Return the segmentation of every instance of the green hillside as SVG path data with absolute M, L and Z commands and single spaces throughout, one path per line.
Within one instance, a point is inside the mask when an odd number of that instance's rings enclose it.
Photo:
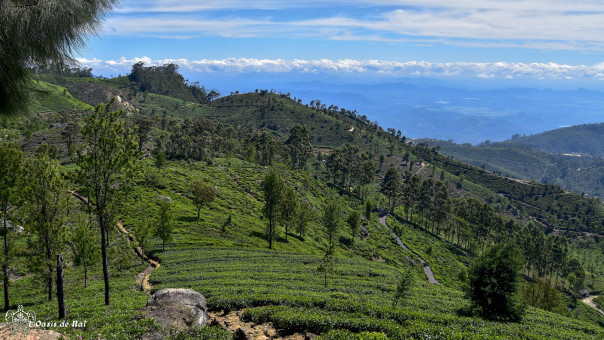
M 484 166 L 487 170 L 518 179 L 525 180 L 534 180 L 538 182 L 554 184 L 577 193 L 584 193 L 591 196 L 604 197 L 604 158 L 584 155 L 578 156 L 548 153 L 534 149 L 530 146 L 517 143 L 506 142 L 502 143 L 487 143 L 474 146 L 467 144 L 462 145 L 443 141 L 428 140 L 427 143 L 432 146 L 439 146 L 442 153 L 457 160 L 480 167 Z
M 604 157 L 604 123 L 597 124 L 588 124 L 566 127 L 528 136 L 512 136 L 511 143 L 525 144 L 529 145 L 536 149 L 555 154 L 574 153 L 586 154 L 599 157 Z
M 103 278 L 99 259 L 88 267 L 89 286 L 84 289 L 84 271 L 71 252 L 72 231 L 91 210 L 72 197 L 66 217 L 66 243 L 60 248 L 66 258 L 66 301 L 69 318 L 89 321 L 86 329 L 69 329 L 67 337 L 135 339 L 161 327 L 141 314 L 149 294 L 163 288 L 192 288 L 205 296 L 213 316 L 237 310 L 242 321 L 265 325 L 269 321 L 281 336 L 314 333 L 326 339 L 384 337 L 395 339 L 418 338 L 469 339 L 497 338 L 564 339 L 594 339 L 604 337 L 604 316 L 578 300 L 581 289 L 604 293 L 604 262 L 599 260 L 603 247 L 604 209 L 601 202 L 563 190 L 556 185 L 519 181 L 449 158 L 426 144 L 412 145 L 390 128 L 386 131 L 354 111 L 320 104 L 305 105 L 286 94 L 263 91 L 225 96 L 204 104 L 170 97 L 141 88 L 126 77 L 111 79 L 76 78 L 42 75 L 43 80 L 58 84 L 52 92 L 53 112 L 3 124 L 12 141 L 19 143 L 27 158 L 40 151 L 58 159 L 66 186 L 87 198 L 90 190 L 77 181 L 77 156 L 85 141 L 80 130 L 71 136 L 75 148 L 67 149 L 68 123 L 84 127 L 90 105 L 95 105 L 112 96 L 120 96 L 114 105 L 125 110 L 120 119 L 133 129 L 141 150 L 122 200 L 112 213 L 112 221 L 120 221 L 139 242 L 129 239 L 111 224 L 108 234 L 112 305 L 103 305 Z M 497 322 L 469 313 L 469 299 L 463 294 L 469 268 L 487 247 L 507 241 L 515 242 L 524 254 L 523 291 L 530 291 L 537 280 L 549 280 L 559 301 L 549 307 L 524 298 L 527 310 L 521 321 Z M 31 263 L 33 236 L 26 232 L 16 237 L 11 290 L 11 307 L 23 304 L 36 311 L 39 320 L 56 321 L 56 300 L 48 301 L 43 278 Z M 278 173 L 298 204 L 310 207 L 287 218 L 278 218 L 273 249 L 268 249 L 267 218 L 262 212 L 266 202 L 263 185 L 269 171 Z M 340 225 L 333 238 L 334 256 L 323 272 L 330 246 L 323 213 L 335 202 L 341 207 Z M 297 123 L 305 126 L 312 147 L 301 166 L 292 157 L 298 150 L 292 142 Z M 160 211 L 168 200 L 174 229 L 166 243 L 149 232 L 160 224 Z M 192 184 L 199 180 L 216 191 L 216 198 L 197 212 Z M 141 290 L 146 265 L 131 249 L 137 245 L 162 265 L 149 275 L 150 292 Z M 408 270 L 414 278 L 409 297 L 393 307 L 393 301 L 401 275 Z M 216 325 L 199 331 L 211 340 L 231 337 Z M 380 189 L 396 168 L 401 185 L 390 191 Z M 357 210 L 361 214 L 360 228 L 353 233 L 345 221 Z M 430 284 L 421 261 L 433 271 L 437 284 Z M 33 232 L 24 209 L 21 218 L 26 229 Z M 172 338 L 201 337 L 183 333 Z M 64 106 L 64 95 L 73 107 Z M 307 228 L 297 229 L 303 219 Z M 392 202 L 392 212 L 383 217 Z M 370 171 L 359 170 L 371 163 Z

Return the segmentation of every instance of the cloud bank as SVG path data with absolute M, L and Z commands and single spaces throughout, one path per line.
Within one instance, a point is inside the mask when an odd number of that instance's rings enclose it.
M 105 35 L 141 37 L 139 36 L 186 39 L 212 36 L 246 38 L 296 38 L 311 37 L 323 39 L 360 41 L 438 43 L 458 46 L 487 47 L 509 47 L 545 50 L 581 50 L 604 51 L 604 4 L 599 0 L 489 0 L 479 1 L 457 0 L 365 0 L 297 1 L 267 0 L 251 1 L 247 0 L 199 1 L 188 0 L 176 1 L 131 1 L 126 1 L 106 25 Z
M 228 73 L 232 74 L 249 73 L 302 73 L 315 74 L 319 73 L 336 74 L 376 75 L 398 77 L 434 77 L 438 78 L 457 77 L 469 77 L 489 79 L 516 79 L 563 80 L 567 79 L 584 80 L 604 80 L 604 63 L 592 65 L 565 65 L 554 63 L 510 63 L 506 62 L 486 63 L 463 62 L 437 63 L 422 61 L 409 61 L 355 60 L 350 59 L 332 60 L 327 59 L 315 60 L 298 60 L 236 58 L 191 60 L 185 59 L 165 59 L 153 60 L 147 57 L 128 59 L 124 57 L 116 60 L 87 59 L 83 58 L 77 59 L 82 66 L 93 68 L 95 74 L 110 75 L 129 74 L 132 64 L 143 61 L 147 66 L 171 63 L 178 64 L 182 71 L 189 73 Z

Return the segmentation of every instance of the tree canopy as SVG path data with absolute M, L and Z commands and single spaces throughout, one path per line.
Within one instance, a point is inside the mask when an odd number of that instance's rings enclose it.
M 9 116 L 25 112 L 31 103 L 32 95 L 32 68 L 53 65 L 63 65 L 76 63 L 70 53 L 84 45 L 85 37 L 97 31 L 104 16 L 113 6 L 118 1 L 114 0 L 91 0 L 87 1 L 67 0 L 60 1 L 38 0 L 5 0 L 0 3 L 0 68 L 0 116 Z

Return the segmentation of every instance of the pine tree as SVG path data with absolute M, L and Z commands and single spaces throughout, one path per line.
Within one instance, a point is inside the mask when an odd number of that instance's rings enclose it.
M 110 292 L 107 256 L 107 242 L 108 228 L 114 217 L 116 210 L 120 207 L 119 203 L 134 176 L 135 163 L 138 153 L 138 148 L 131 131 L 125 128 L 122 118 L 122 111 L 111 111 L 114 100 L 106 104 L 97 106 L 94 112 L 86 117 L 82 133 L 84 140 L 83 149 L 79 152 L 77 162 L 79 166 L 76 179 L 88 192 L 89 202 L 97 218 L 101 236 L 101 250 L 103 266 L 103 272 L 105 287 L 105 304 L 110 305 Z
M 40 264 L 35 269 L 41 272 L 47 283 L 48 300 L 52 300 L 53 284 L 53 275 L 56 255 L 60 250 L 63 244 L 63 236 L 65 232 L 64 223 L 67 204 L 67 192 L 65 184 L 58 170 L 58 162 L 49 158 L 48 154 L 38 154 L 32 159 L 28 159 L 26 163 L 26 178 L 27 188 L 25 193 L 27 198 L 25 206 L 27 213 L 27 225 L 31 227 L 35 238 L 34 242 L 43 247 L 30 247 L 34 256 L 40 260 L 31 262 Z
M 381 191 L 384 195 L 388 197 L 389 201 L 388 209 L 392 211 L 396 203 L 396 200 L 400 195 L 402 187 L 402 183 L 401 176 L 398 170 L 393 166 L 391 166 L 384 177 L 381 187 Z
M 10 305 L 9 290 L 9 268 L 12 262 L 11 260 L 12 250 L 12 239 L 16 224 L 12 219 L 15 207 L 19 205 L 22 196 L 20 183 L 22 174 L 22 163 L 23 155 L 19 147 L 11 143 L 0 144 L 0 176 L 0 211 L 1 233 L 3 240 L 2 269 L 4 296 L 4 305 L 5 311 L 8 311 Z
M 272 249 L 273 238 L 275 234 L 275 221 L 279 214 L 279 210 L 283 196 L 284 187 L 284 183 L 279 173 L 274 170 L 272 170 L 265 176 L 262 187 L 264 195 L 265 203 L 263 210 L 263 214 L 269 220 L 268 231 L 269 249 Z
M 32 68 L 45 68 L 49 66 L 59 69 L 65 69 L 64 65 L 76 63 L 70 54 L 83 45 L 87 34 L 96 32 L 101 20 L 117 1 L 113 0 L 99 0 L 81 1 L 77 0 L 47 1 L 36 0 L 28 1 L 6 0 L 0 2 L 0 69 L 0 115 L 5 116 L 26 112 L 32 102 L 32 87 L 33 83 Z
M 174 227 L 173 215 L 172 210 L 171 203 L 168 201 L 163 199 L 159 201 L 159 210 L 156 219 L 156 230 L 155 235 L 162 240 L 162 251 L 166 250 L 165 249 L 165 243 L 172 240 L 172 235 Z

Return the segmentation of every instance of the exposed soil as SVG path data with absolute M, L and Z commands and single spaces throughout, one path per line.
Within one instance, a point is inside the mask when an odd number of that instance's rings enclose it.
M 150 265 L 142 272 L 137 275 L 137 283 L 141 285 L 141 288 L 145 291 L 149 292 L 151 290 L 151 286 L 149 283 L 149 278 L 153 270 L 154 270 L 160 267 L 160 263 L 148 257 L 140 246 L 133 247 L 135 254 Z M 124 234 L 128 237 L 129 242 L 136 244 L 138 243 L 133 235 L 125 229 L 121 221 L 117 223 L 118 230 Z
M 426 276 L 427 276 L 429 283 L 434 284 L 441 284 L 436 280 L 429 264 L 418 254 L 412 250 L 407 247 L 402 241 L 398 235 L 391 231 L 391 234 L 395 237 L 397 244 L 406 250 L 411 252 L 417 256 L 419 260 L 423 267 Z M 379 222 L 390 232 L 390 229 L 386 222 L 387 215 L 384 215 L 379 218 Z
M 604 309 L 603 309 L 593 301 L 594 299 L 598 297 L 598 295 L 594 295 L 590 296 L 581 300 L 584 303 L 588 305 L 597 310 L 600 314 L 604 316 Z
M 243 309 L 236 311 L 232 311 L 227 314 L 220 312 L 209 312 L 209 324 L 218 324 L 224 329 L 234 333 L 240 328 L 245 332 L 249 339 L 265 340 L 272 339 L 295 340 L 302 340 L 306 337 L 301 334 L 297 333 L 285 336 L 280 335 L 276 329 L 274 329 L 272 323 L 257 324 L 250 322 L 243 322 L 240 317 L 243 313 Z
M 50 330 L 43 330 L 35 328 L 31 329 L 30 330 L 26 337 L 19 336 L 19 337 L 13 335 L 8 327 L 4 323 L 0 325 L 0 339 L 5 340 L 54 340 L 61 339 L 62 336 L 58 332 Z
M 145 270 L 137 275 L 137 283 L 141 285 L 142 290 L 148 292 L 151 290 L 151 286 L 149 283 L 149 278 L 153 270 L 160 267 L 160 263 L 152 259 L 146 255 L 143 249 L 139 246 L 133 246 L 133 249 L 136 255 L 144 261 L 148 263 L 149 265 Z M 138 244 L 135 237 L 129 231 L 125 229 L 121 221 L 117 223 L 117 225 L 119 231 L 127 236 L 129 244 L 132 246 L 134 244 Z M 72 190 L 68 190 L 69 193 L 83 203 L 87 205 L 89 204 L 88 200 L 80 195 L 76 192 Z

